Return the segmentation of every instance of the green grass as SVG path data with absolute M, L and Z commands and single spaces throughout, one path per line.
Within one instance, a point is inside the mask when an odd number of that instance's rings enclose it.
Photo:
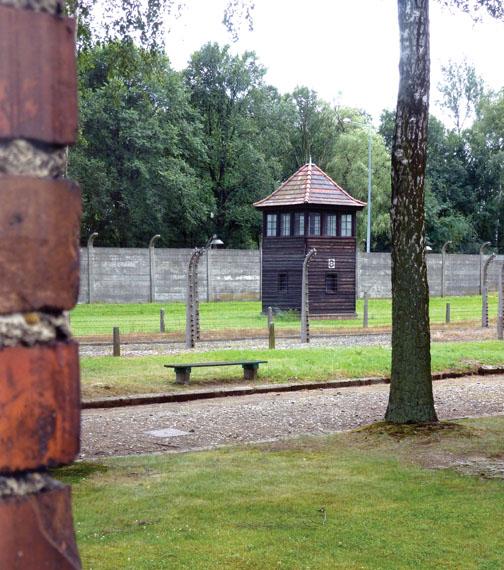
M 93 335 L 111 335 L 112 328 L 118 326 L 122 333 L 159 333 L 159 310 L 164 307 L 166 314 L 166 332 L 182 335 L 185 327 L 185 305 L 181 303 L 167 303 L 165 304 L 104 304 L 78 305 L 71 313 L 72 330 L 76 336 Z M 204 336 L 214 331 L 223 333 L 229 337 L 242 335 L 247 330 L 266 331 L 267 319 L 261 312 L 260 302 L 223 302 L 201 303 L 200 307 L 202 332 Z M 477 321 L 481 320 L 481 297 L 476 296 L 459 297 L 431 297 L 430 310 L 432 323 L 444 323 L 446 302 L 451 304 L 451 322 Z M 363 301 L 358 299 L 357 306 L 358 319 L 349 320 L 311 320 L 311 328 L 315 333 L 346 328 L 362 328 Z M 369 304 L 369 327 L 391 326 L 391 299 L 370 299 Z M 295 313 L 288 312 L 275 317 L 276 329 L 299 329 L 299 316 Z M 489 297 L 489 315 L 496 315 L 497 299 L 495 294 Z
M 74 511 L 78 541 L 84 566 L 91 570 L 218 569 L 346 569 L 393 570 L 464 569 L 497 570 L 504 567 L 504 527 L 501 523 L 504 506 L 504 482 L 455 473 L 452 469 L 436 470 L 420 467 L 439 456 L 504 456 L 504 418 L 463 421 L 441 430 L 390 431 L 383 429 L 364 430 L 327 437 L 305 438 L 283 443 L 210 452 L 106 459 L 98 463 L 78 464 L 55 472 L 64 482 L 73 483 Z
M 81 359 L 83 397 L 87 398 L 106 395 L 119 395 L 169 391 L 182 388 L 174 384 L 174 371 L 163 368 L 163 364 L 172 363 L 248 359 L 266 359 L 269 363 L 259 368 L 260 381 L 273 383 L 322 381 L 330 379 L 389 375 L 391 349 L 383 347 L 346 347 L 341 348 L 314 348 L 279 350 L 225 350 L 173 355 L 116 358 L 112 357 L 89 357 Z M 435 343 L 431 346 L 433 371 L 458 370 L 470 370 L 481 364 L 504 364 L 504 343 L 500 341 Z M 193 369 L 190 383 L 197 387 L 213 384 L 243 382 L 241 366 Z

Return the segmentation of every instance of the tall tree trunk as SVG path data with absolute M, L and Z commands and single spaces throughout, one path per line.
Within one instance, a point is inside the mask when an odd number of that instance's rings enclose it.
M 429 313 L 429 295 L 425 254 L 424 185 L 426 161 L 430 78 L 429 31 L 429 19 L 428 0 L 398 0 L 401 56 L 400 61 L 400 80 L 392 157 L 392 366 L 390 395 L 385 419 L 395 423 L 416 423 L 437 421 L 433 400 L 431 370 Z

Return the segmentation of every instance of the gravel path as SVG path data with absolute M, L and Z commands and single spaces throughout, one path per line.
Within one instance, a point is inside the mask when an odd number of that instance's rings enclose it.
M 82 440 L 82 459 L 112 455 L 125 455 L 156 452 L 177 452 L 217 447 L 223 445 L 278 440 L 305 434 L 327 434 L 354 428 L 383 418 L 386 406 L 389 386 L 385 385 L 372 386 L 237 397 L 182 403 L 162 404 L 105 410 L 88 410 L 83 413 Z M 472 416 L 504 414 L 504 376 L 475 376 L 435 382 L 434 386 L 437 410 L 441 420 Z
M 121 355 L 126 356 L 141 356 L 171 354 L 177 354 L 189 352 L 200 352 L 214 350 L 249 349 L 265 349 L 269 346 L 266 338 L 261 339 L 251 339 L 203 342 L 198 343 L 196 349 L 186 349 L 182 343 L 166 342 L 149 342 L 125 344 L 121 345 Z M 276 349 L 325 347 L 358 346 L 389 346 L 391 341 L 390 333 L 367 333 L 365 334 L 339 335 L 319 337 L 312 337 L 310 344 L 301 343 L 297 338 L 276 338 Z M 495 339 L 496 335 L 494 329 L 468 328 L 450 328 L 448 329 L 433 329 L 431 333 L 433 342 L 456 341 L 473 341 L 489 339 Z M 83 344 L 80 347 L 80 355 L 85 357 L 102 356 L 112 355 L 112 344 L 101 345 Z
M 196 349 L 186 349 L 182 343 L 141 343 L 123 344 L 121 348 L 121 356 L 139 356 L 173 354 L 177 354 L 198 351 L 250 349 L 259 349 L 263 350 L 268 348 L 268 339 L 245 339 L 239 340 L 199 342 Z M 330 337 L 312 338 L 310 344 L 302 343 L 296 339 L 276 338 L 276 349 L 350 346 L 361 345 L 390 345 L 391 339 L 390 334 L 365 334 L 361 335 L 343 335 Z M 113 354 L 111 345 L 80 345 L 80 356 L 104 356 Z

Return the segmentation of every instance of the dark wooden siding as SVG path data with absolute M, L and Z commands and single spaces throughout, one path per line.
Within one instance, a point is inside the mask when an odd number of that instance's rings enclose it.
M 309 269 L 309 301 L 311 314 L 339 314 L 355 312 L 355 290 L 356 284 L 355 280 L 356 264 L 356 238 L 340 238 L 336 237 L 330 238 L 326 237 L 320 238 L 311 237 L 307 239 L 307 249 L 316 248 L 317 254 L 311 261 Z M 337 277 L 337 292 L 332 294 L 326 292 L 326 273 L 335 273 Z M 334 268 L 332 268 L 332 260 L 334 260 Z
M 292 309 L 300 310 L 301 306 L 302 265 L 305 255 L 305 237 L 284 237 L 272 238 L 264 237 L 262 257 L 263 261 L 262 278 L 262 303 L 263 311 L 266 311 L 269 306 L 283 310 Z M 279 273 L 286 273 L 288 277 L 288 288 L 286 292 L 278 292 L 278 277 Z

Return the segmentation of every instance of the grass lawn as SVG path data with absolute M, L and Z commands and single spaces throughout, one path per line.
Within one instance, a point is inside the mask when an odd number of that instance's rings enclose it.
M 163 364 L 170 363 L 248 359 L 266 359 L 269 363 L 259 368 L 260 382 L 280 383 L 297 381 L 301 382 L 320 381 L 330 379 L 373 376 L 388 376 L 390 371 L 390 348 L 376 347 L 345 347 L 341 348 L 312 348 L 281 350 L 224 350 L 175 355 L 114 358 L 110 357 L 86 357 L 81 359 L 83 397 L 87 399 L 92 397 L 159 392 L 188 388 L 174 384 L 174 371 L 163 368 Z M 458 370 L 470 370 L 481 364 L 504 364 L 504 343 L 500 341 L 433 343 L 432 348 L 433 371 Z M 243 383 L 241 366 L 193 369 L 190 383 L 196 387 L 214 384 Z
M 78 305 L 71 313 L 72 330 L 76 336 L 104 335 L 111 336 L 113 327 L 119 327 L 122 334 L 139 333 L 159 333 L 160 308 L 165 308 L 166 332 L 181 336 L 185 328 L 185 305 L 181 303 L 167 303 L 165 304 L 104 304 Z M 266 334 L 268 320 L 261 313 L 261 304 L 257 302 L 247 302 L 216 302 L 200 304 L 201 328 L 204 337 L 213 332 L 218 332 L 228 338 L 256 330 Z M 446 302 L 451 304 L 451 322 L 481 321 L 481 296 L 459 297 L 431 297 L 430 310 L 432 324 L 444 323 Z M 311 320 L 311 329 L 313 333 L 349 328 L 362 328 L 363 301 L 358 299 L 357 306 L 358 318 L 353 320 Z M 369 327 L 391 326 L 391 299 L 370 299 L 369 304 Z M 277 316 L 275 320 L 276 328 L 280 330 L 291 329 L 295 334 L 299 329 L 299 315 L 288 312 Z M 489 313 L 492 318 L 497 313 L 497 295 L 492 293 L 489 298 Z
M 431 469 L 440 458 L 504 458 L 504 417 L 463 421 L 444 425 L 444 429 L 375 427 L 327 437 L 313 437 L 266 445 L 234 448 L 210 452 L 118 458 L 80 464 L 56 471 L 56 477 L 73 484 L 74 510 L 78 541 L 84 566 L 87 570 L 222 569 L 373 569 L 380 570 L 423 569 L 500 569 L 504 567 L 502 514 L 504 510 L 504 481 L 457 473 L 451 469 Z

